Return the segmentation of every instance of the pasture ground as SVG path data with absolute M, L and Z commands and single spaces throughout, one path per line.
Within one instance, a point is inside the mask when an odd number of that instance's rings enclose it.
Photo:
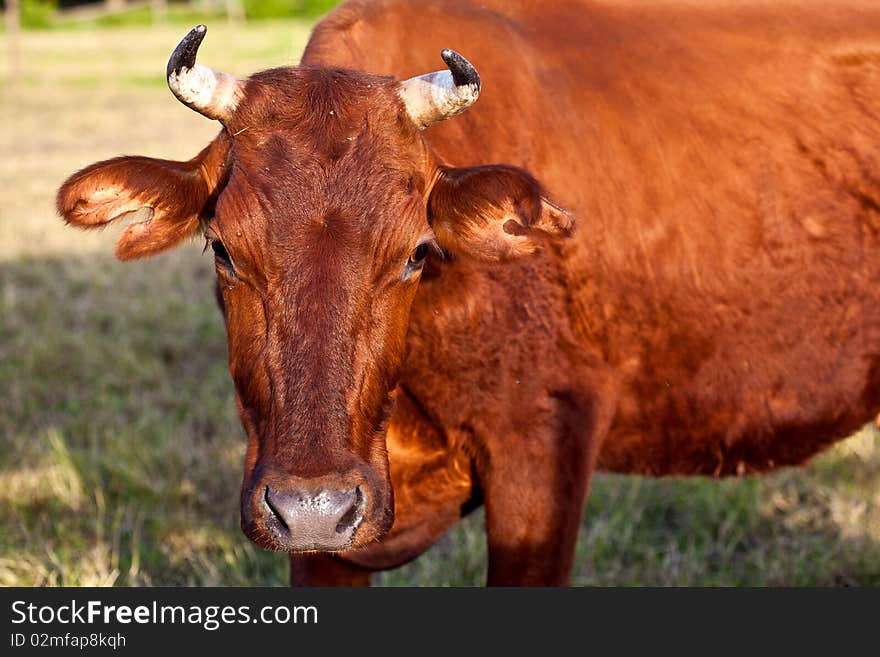
M 53 194 L 66 175 L 93 161 L 125 153 L 184 159 L 199 151 L 218 127 L 180 105 L 167 90 L 163 76 L 166 58 L 186 27 L 168 26 L 154 29 L 123 27 L 22 34 L 21 78 L 0 83 L 0 413 L 0 585 L 274 585 L 286 583 L 286 558 L 254 548 L 238 530 L 238 491 L 244 442 L 232 399 L 222 322 L 212 300 L 212 265 L 197 243 L 152 260 L 123 265 L 112 260 L 112 247 L 119 228 L 89 234 L 68 228 L 54 215 Z M 717 482 L 704 479 L 658 480 L 613 476 L 597 476 L 583 522 L 573 580 L 577 585 L 880 585 L 880 434 L 870 426 L 802 470 L 785 470 L 771 476 Z M 243 76 L 259 68 L 296 62 L 307 37 L 309 24 L 291 21 L 254 23 L 234 30 L 219 20 L 212 25 L 201 56 L 210 64 Z M 485 578 L 485 544 L 480 513 L 466 520 L 420 560 L 376 579 L 385 585 L 480 585 Z

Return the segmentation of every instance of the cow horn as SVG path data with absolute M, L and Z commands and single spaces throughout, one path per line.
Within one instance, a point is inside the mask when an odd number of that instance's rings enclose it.
M 176 97 L 185 105 L 209 118 L 223 121 L 229 118 L 235 109 L 242 93 L 243 82 L 235 77 L 195 62 L 198 50 L 207 32 L 207 27 L 202 24 L 195 27 L 182 39 L 173 52 L 168 62 L 166 73 L 169 87 Z
M 448 67 L 449 71 L 439 71 L 411 78 L 402 83 L 401 95 L 410 118 L 421 129 L 461 113 L 476 101 L 480 92 L 481 83 L 479 75 L 471 63 L 460 54 L 450 49 L 443 49 L 441 56 Z

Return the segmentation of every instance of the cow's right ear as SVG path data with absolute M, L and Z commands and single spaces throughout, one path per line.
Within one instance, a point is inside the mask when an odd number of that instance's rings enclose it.
M 483 261 L 502 262 L 534 254 L 548 240 L 569 237 L 573 228 L 573 219 L 567 212 L 546 198 L 539 183 L 525 170 L 510 165 L 489 165 L 475 167 L 442 169 L 433 187 L 428 201 L 428 217 L 438 242 L 444 250 L 465 255 Z
M 223 132 L 193 159 L 183 162 L 136 156 L 126 156 L 95 163 L 72 175 L 61 187 L 57 196 L 57 210 L 66 222 L 84 228 L 99 227 L 127 216 L 144 219 L 129 226 L 117 242 L 116 255 L 121 261 L 152 255 L 171 248 L 196 232 L 213 213 L 213 206 L 226 180 L 229 140 Z

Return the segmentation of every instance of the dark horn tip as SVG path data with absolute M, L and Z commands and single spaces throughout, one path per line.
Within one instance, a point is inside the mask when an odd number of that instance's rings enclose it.
M 451 49 L 445 49 L 441 51 L 441 56 L 452 74 L 454 82 L 456 86 L 471 85 L 476 85 L 479 90 L 481 83 L 480 76 L 474 67 L 467 59 L 457 52 Z
M 166 77 L 170 77 L 173 73 L 178 73 L 181 68 L 192 68 L 195 64 L 197 52 L 207 32 L 207 26 L 203 24 L 199 24 L 193 28 L 179 43 L 173 52 L 168 62 L 166 69 Z

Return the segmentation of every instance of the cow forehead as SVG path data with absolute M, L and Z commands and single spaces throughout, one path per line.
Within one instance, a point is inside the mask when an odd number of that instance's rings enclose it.
M 383 128 L 392 130 L 405 127 L 400 118 L 406 112 L 399 94 L 400 86 L 394 78 L 345 69 L 306 67 L 283 67 L 256 73 L 248 79 L 242 99 L 229 123 L 234 128 L 233 133 L 246 130 L 259 131 L 290 130 L 307 136 L 358 130 L 367 122 L 379 133 Z
M 250 78 L 244 103 L 226 127 L 232 139 L 233 173 L 246 176 L 255 186 L 261 187 L 267 202 L 292 194 L 308 198 L 311 203 L 339 205 L 337 197 L 343 196 L 349 204 L 360 199 L 366 204 L 375 203 L 371 196 L 393 194 L 404 188 L 424 188 L 431 159 L 419 132 L 408 118 L 398 92 L 398 83 L 392 79 L 358 72 L 334 69 L 286 68 L 267 71 Z
M 406 116 L 394 79 L 351 71 L 317 68 L 283 68 L 258 73 L 249 80 L 245 100 L 225 129 L 232 138 L 230 176 L 217 205 L 217 220 L 225 239 L 240 238 L 254 257 L 282 247 L 306 251 L 316 248 L 311 242 L 370 252 L 377 262 L 401 256 L 427 227 L 421 198 L 428 178 L 427 149 L 418 132 Z
M 306 222 L 331 223 L 354 223 L 365 229 L 379 227 L 386 219 L 396 221 L 419 207 L 415 201 L 423 200 L 427 179 L 422 162 L 415 153 L 399 152 L 372 141 L 369 135 L 358 134 L 336 145 L 317 150 L 301 143 L 296 135 L 275 132 L 235 150 L 227 186 L 218 202 L 218 211 L 225 214 L 230 209 L 237 215 L 264 215 L 270 222 L 269 227 Z
M 215 221 L 227 247 L 246 256 L 249 261 L 267 273 L 278 263 L 284 271 L 304 273 L 312 270 L 312 260 L 333 260 L 337 254 L 345 254 L 345 268 L 364 271 L 380 269 L 387 263 L 403 262 L 411 249 L 430 231 L 422 197 L 426 178 L 419 172 L 406 170 L 381 161 L 370 161 L 347 155 L 333 162 L 322 162 L 312 154 L 303 154 L 284 139 L 271 139 L 254 159 L 234 163 L 226 187 L 217 202 Z

